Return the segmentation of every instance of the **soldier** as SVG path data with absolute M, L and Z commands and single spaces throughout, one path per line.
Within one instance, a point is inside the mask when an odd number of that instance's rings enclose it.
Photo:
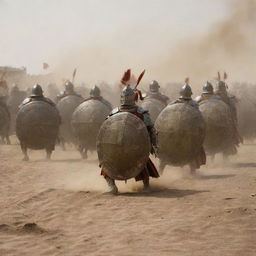
M 215 93 L 215 94 L 219 96 L 221 100 L 225 102 L 230 108 L 231 113 L 234 121 L 237 126 L 237 112 L 236 105 L 237 101 L 235 96 L 233 95 L 228 94 L 227 90 L 227 86 L 225 82 L 223 81 L 218 81 L 216 86 Z
M 149 91 L 146 96 L 145 98 L 151 98 L 156 99 L 160 101 L 164 104 L 165 104 L 165 106 L 168 104 L 170 99 L 166 96 L 160 93 L 159 90 L 160 87 L 158 82 L 155 80 L 153 80 L 149 85 Z
M 153 154 L 156 147 L 156 136 L 154 126 L 151 121 L 148 111 L 147 111 L 140 107 L 136 105 L 135 100 L 136 102 L 137 95 L 134 89 L 133 89 L 127 84 L 121 92 L 121 106 L 113 110 L 110 115 L 111 116 L 121 112 L 128 112 L 135 115 L 143 121 L 147 128 L 150 138 L 152 147 L 150 152 Z M 160 177 L 152 161 L 148 159 L 147 165 L 135 179 L 137 181 L 142 180 L 144 185 L 144 189 L 147 190 L 149 189 L 149 176 L 156 178 Z M 115 183 L 115 180 L 107 176 L 103 168 L 101 173 L 104 177 L 109 187 L 109 192 L 114 194 L 118 193 L 118 189 Z
M 75 89 L 74 91 L 74 87 L 73 83 L 69 82 L 71 81 L 66 81 L 64 85 L 65 86 L 65 90 L 63 91 L 58 95 L 57 96 L 57 102 L 58 102 L 63 98 L 69 95 L 74 95 L 78 96 L 82 98 L 82 96 L 76 93 Z
M 219 96 L 214 94 L 214 90 L 212 85 L 211 83 L 207 81 L 205 85 L 203 86 L 203 90 L 201 96 L 197 96 L 195 99 L 195 101 L 199 103 L 209 99 L 215 98 L 213 99 L 222 99 Z
M 226 103 L 229 107 L 230 109 L 233 126 L 233 147 L 230 147 L 230 149 L 228 151 L 224 152 L 224 157 L 228 158 L 227 157 L 228 155 L 232 155 L 237 153 L 237 149 L 236 148 L 239 144 L 243 142 L 243 140 L 238 131 L 238 125 L 237 112 L 236 105 L 237 101 L 235 96 L 233 95 L 229 95 L 227 91 L 227 86 L 225 82 L 220 80 L 217 83 L 215 91 L 215 94 L 219 96 L 222 101 Z
M 33 101 L 43 101 L 48 103 L 53 106 L 55 106 L 55 103 L 53 102 L 48 98 L 44 97 L 42 88 L 39 84 L 35 84 L 32 88 L 31 95 L 25 99 L 19 107 L 20 108 L 26 104 L 27 104 Z
M 0 118 L 2 122 L 0 124 L 0 128 L 1 138 L 3 143 L 6 142 L 6 144 L 11 144 L 10 141 L 9 136 L 10 124 L 11 116 L 8 108 L 6 102 L 6 97 L 4 96 L 0 96 Z M 1 110 L 2 108 L 2 112 Z
M 197 102 L 193 100 L 192 99 L 191 97 L 193 93 L 192 94 L 192 90 L 189 84 L 188 83 L 188 79 L 186 79 L 186 81 L 185 85 L 181 88 L 180 93 L 180 97 L 176 100 L 170 103 L 170 104 L 183 103 L 189 104 L 189 105 L 193 107 L 198 108 L 198 106 L 199 106 Z
M 54 150 L 55 144 L 57 138 L 58 128 L 61 121 L 60 116 L 54 103 L 48 98 L 44 97 L 42 88 L 39 84 L 35 84 L 32 88 L 32 92 L 30 97 L 26 98 L 19 107 L 19 111 L 17 115 L 16 124 L 16 133 L 20 141 L 21 148 L 24 155 L 24 161 L 28 161 L 29 159 L 27 152 L 27 148 L 37 149 L 41 149 L 45 148 L 47 155 L 47 159 L 50 159 L 52 151 Z M 31 124 L 30 121 L 37 129 L 28 130 Z M 43 102 L 43 104 L 38 104 L 39 102 Z
M 101 102 L 107 106 L 110 110 L 110 112 L 113 108 L 110 102 L 109 102 L 101 96 L 101 92 L 100 88 L 96 85 L 92 87 L 90 91 L 90 97 L 85 100 L 85 101 L 93 99 L 93 100 L 97 100 Z
M 197 109 L 199 109 L 199 104 L 191 98 L 192 94 L 192 90 L 189 84 L 188 85 L 189 80 L 188 77 L 185 81 L 185 85 L 181 88 L 180 92 L 180 96 L 178 99 L 171 103 L 169 104 L 175 104 L 184 103 L 189 105 Z M 192 174 L 194 174 L 196 169 L 199 169 L 201 165 L 205 165 L 206 163 L 206 155 L 203 147 L 202 145 L 200 152 L 196 158 L 191 164 L 190 162 L 190 169 Z

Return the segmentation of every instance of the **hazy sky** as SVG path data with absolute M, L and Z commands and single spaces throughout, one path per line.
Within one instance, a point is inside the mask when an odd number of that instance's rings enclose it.
M 26 66 L 30 73 L 42 73 L 42 62 L 48 62 L 53 70 L 65 55 L 72 54 L 73 49 L 96 47 L 100 50 L 94 53 L 96 58 L 106 49 L 113 51 L 128 51 L 129 55 L 134 54 L 138 58 L 143 50 L 143 56 L 156 56 L 160 50 L 171 44 L 177 43 L 179 39 L 191 34 L 197 34 L 205 31 L 215 22 L 223 19 L 226 13 L 225 1 L 221 0 L 0 0 L 1 33 L 0 46 L 0 65 Z M 111 54 L 107 55 L 111 59 Z M 128 56 L 131 61 L 132 56 Z

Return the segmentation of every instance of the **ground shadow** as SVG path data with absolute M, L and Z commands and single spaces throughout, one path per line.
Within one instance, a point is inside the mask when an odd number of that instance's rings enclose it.
M 70 163 L 79 162 L 84 163 L 82 162 L 87 163 L 98 163 L 98 160 L 94 159 L 85 160 L 85 159 L 78 158 L 76 159 L 50 159 L 52 160 L 42 159 L 35 160 L 32 162 L 47 162 L 51 163 L 49 162 L 56 163 Z
M 232 167 L 237 168 L 255 168 L 256 166 L 256 162 L 251 162 L 247 163 L 236 163 L 232 164 Z
M 146 197 L 165 198 L 179 198 L 183 197 L 200 193 L 211 192 L 208 190 L 188 190 L 170 189 L 161 189 L 153 188 L 152 192 L 142 192 L 144 191 L 138 192 L 131 192 L 121 193 L 117 196 L 137 197 Z
M 234 174 L 228 174 L 226 175 L 205 175 L 199 176 L 199 179 L 207 180 L 210 179 L 223 179 L 237 176 Z

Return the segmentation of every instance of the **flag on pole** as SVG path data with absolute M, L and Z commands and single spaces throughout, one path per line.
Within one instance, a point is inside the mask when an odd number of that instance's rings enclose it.
M 45 70 L 49 68 L 49 64 L 45 63 L 43 63 L 43 69 L 45 69 Z

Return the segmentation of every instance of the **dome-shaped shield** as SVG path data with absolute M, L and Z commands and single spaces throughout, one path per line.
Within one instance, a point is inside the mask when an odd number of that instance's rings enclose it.
M 160 114 L 155 122 L 155 126 L 158 133 L 158 153 L 160 160 L 172 165 L 179 166 L 185 165 L 189 163 L 195 159 L 198 155 L 204 142 L 206 126 L 201 113 L 196 108 L 184 103 L 178 103 L 176 104 L 168 105 Z
M 21 143 L 25 145 L 29 148 L 36 149 L 43 149 L 53 145 L 54 146 L 56 141 L 60 122 L 59 114 L 57 109 L 53 106 L 46 102 L 42 101 L 33 101 L 29 103 L 22 106 L 17 115 L 16 122 L 16 132 L 17 136 Z
M 111 109 L 105 104 L 98 100 L 91 99 L 80 104 L 75 110 L 72 116 L 71 125 L 72 125 L 73 133 L 77 141 L 80 145 L 84 145 L 88 149 L 92 149 L 92 150 L 96 149 L 96 139 L 100 128 L 102 124 L 110 113 Z
M 145 98 L 142 103 L 141 105 L 144 109 L 148 110 L 152 121 L 154 123 L 160 113 L 166 106 L 164 103 L 159 100 L 152 98 Z
M 201 102 L 199 108 L 201 112 L 206 123 L 206 136 L 204 142 L 204 146 L 206 153 L 211 154 L 215 154 L 221 152 L 227 148 L 232 142 L 232 128 L 231 115 L 230 110 L 227 104 L 220 100 L 216 99 L 209 99 Z
M 105 120 L 100 129 L 97 141 L 97 149 L 99 161 L 107 175 L 113 179 L 120 180 L 126 180 L 137 176 L 143 169 L 145 167 L 149 157 L 150 149 L 150 141 L 147 129 L 143 121 L 134 115 L 128 112 L 121 112 L 114 115 Z
M 78 106 L 85 100 L 81 97 L 76 95 L 68 95 L 60 100 L 57 105 L 57 110 L 58 108 L 61 118 L 61 122 L 60 129 L 59 133 L 61 138 L 68 142 L 73 142 L 74 139 L 73 138 L 71 125 L 71 121 L 72 115 L 77 106 Z

